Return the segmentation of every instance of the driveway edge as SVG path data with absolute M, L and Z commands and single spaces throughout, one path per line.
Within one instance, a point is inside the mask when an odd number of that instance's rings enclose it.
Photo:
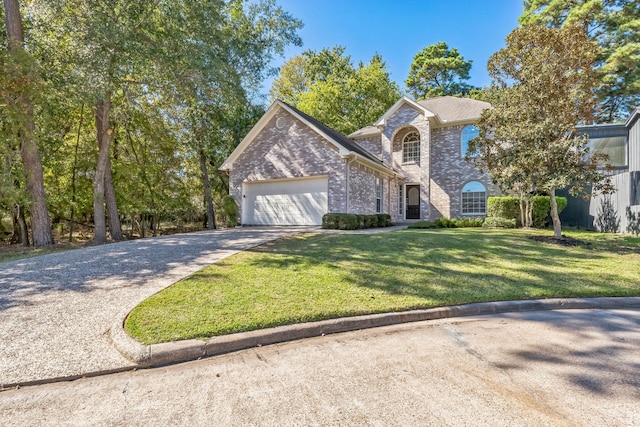
M 325 335 L 413 322 L 468 316 L 531 311 L 543 311 L 565 309 L 609 309 L 640 308 L 640 297 L 600 297 L 598 298 L 562 298 L 475 303 L 426 309 L 348 317 L 289 325 L 214 337 L 206 341 L 196 340 L 187 340 L 148 345 L 142 345 L 131 337 L 123 328 L 124 319 L 114 323 L 110 330 L 110 336 L 115 347 L 125 357 L 134 363 L 136 368 L 147 368 L 188 361 L 233 352 L 250 348 Z

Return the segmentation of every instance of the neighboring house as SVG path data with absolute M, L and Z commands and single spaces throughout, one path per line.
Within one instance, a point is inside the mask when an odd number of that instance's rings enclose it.
M 595 195 L 586 201 L 568 196 L 568 205 L 561 217 L 566 224 L 591 229 L 597 229 L 598 217 L 602 216 L 604 207 L 609 201 L 613 212 L 620 221 L 619 232 L 626 232 L 628 224 L 626 213 L 627 206 L 636 214 L 640 213 L 640 107 L 638 107 L 624 124 L 611 124 L 584 126 L 579 126 L 578 131 L 589 136 L 591 149 L 595 152 L 601 152 L 609 155 L 608 163 L 614 167 L 609 176 L 616 191 L 609 195 Z
M 316 225 L 321 223 L 323 214 L 330 212 L 363 214 L 388 213 L 395 222 L 414 219 L 434 220 L 441 217 L 485 216 L 487 196 L 500 194 L 488 174 L 484 174 L 464 159 L 468 141 L 477 135 L 477 129 L 473 126 L 489 103 L 474 100 L 447 96 L 417 102 L 406 97 L 401 98 L 373 125 L 360 129 L 347 137 L 284 102 L 276 100 L 219 169 L 229 172 L 230 193 L 239 206 L 242 225 Z

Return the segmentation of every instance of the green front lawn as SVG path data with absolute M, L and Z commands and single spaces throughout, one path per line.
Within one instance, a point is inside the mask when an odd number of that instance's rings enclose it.
M 201 338 L 300 322 L 363 314 L 396 311 L 473 302 L 556 297 L 640 296 L 640 239 L 628 236 L 574 231 L 567 234 L 588 244 L 583 246 L 567 247 L 532 241 L 530 235 L 549 235 L 550 231 L 469 229 L 407 230 L 370 235 L 315 234 L 297 236 L 276 241 L 233 256 L 209 267 L 149 298 L 134 309 L 126 321 L 125 328 L 133 337 L 146 344 L 193 338 Z

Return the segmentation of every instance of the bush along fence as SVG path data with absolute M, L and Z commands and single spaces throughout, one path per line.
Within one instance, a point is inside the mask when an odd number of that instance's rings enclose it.
M 361 215 L 357 214 L 333 213 L 328 213 L 323 216 L 322 221 L 322 228 L 327 229 L 352 230 L 370 228 L 387 227 L 392 225 L 390 215 L 386 214 Z
M 485 227 L 500 227 L 509 228 L 522 227 L 522 223 L 520 207 L 520 198 L 513 196 L 497 196 L 487 198 L 487 216 L 485 223 Z M 543 228 L 548 225 L 550 216 L 550 196 L 533 196 L 530 198 L 531 220 L 533 227 L 539 228 Z M 556 197 L 558 212 L 559 213 L 567 206 L 567 200 L 563 197 Z

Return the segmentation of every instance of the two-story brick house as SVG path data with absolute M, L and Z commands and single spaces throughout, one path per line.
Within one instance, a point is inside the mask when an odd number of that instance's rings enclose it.
M 242 224 L 299 225 L 320 224 L 323 213 L 340 212 L 364 214 L 389 213 L 394 221 L 417 219 L 433 220 L 442 217 L 484 216 L 486 208 L 486 197 L 500 193 L 489 177 L 464 160 L 468 141 L 478 134 L 474 125 L 484 109 L 491 107 L 488 103 L 464 98 L 442 97 L 417 102 L 404 96 L 374 124 L 357 131 L 347 137 L 284 102 L 275 101 L 221 167 L 229 173 L 231 194 L 240 208 Z

